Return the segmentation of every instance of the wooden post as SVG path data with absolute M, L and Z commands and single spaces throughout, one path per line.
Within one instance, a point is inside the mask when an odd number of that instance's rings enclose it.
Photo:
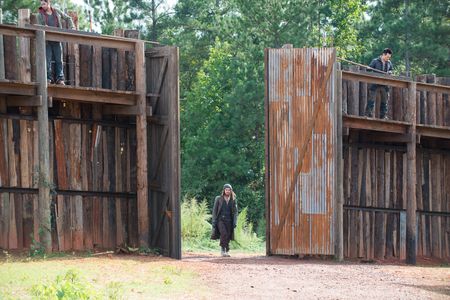
M 406 262 L 409 264 L 416 264 L 416 242 L 417 238 L 416 217 L 416 205 L 417 207 L 416 198 L 416 82 L 410 82 L 408 86 L 408 92 L 407 121 L 411 123 L 409 130 L 410 140 L 407 145 L 407 210 L 406 223 L 407 221 L 406 230 Z
M 137 153 L 137 194 L 138 216 L 138 225 L 139 245 L 142 247 L 149 247 L 149 223 L 148 200 L 148 186 L 147 163 L 147 127 L 146 104 L 146 78 L 145 55 L 145 48 L 143 40 L 136 43 L 136 71 L 136 92 L 138 95 L 137 102 L 138 114 L 136 118 Z
M 344 200 L 343 187 L 344 184 L 343 179 L 344 175 L 343 170 L 343 158 L 342 135 L 342 74 L 339 63 L 335 63 L 335 90 L 336 122 L 337 139 L 336 154 L 336 178 L 335 187 L 336 194 L 335 217 L 335 230 L 336 234 L 335 239 L 335 256 L 338 261 L 343 261 L 344 257 L 343 250 L 343 204 Z
M 30 51 L 30 40 L 27 38 L 19 38 L 19 80 L 23 82 L 31 82 L 31 74 Z M 30 23 L 30 13 L 31 15 L 30 9 L 19 9 L 18 24 L 21 27 L 25 27 L 25 25 Z
M 5 69 L 4 52 L 3 35 L 0 35 L 0 80 L 6 79 L 5 78 Z M 0 24 L 2 24 L 2 10 L 0 7 Z
M 39 144 L 39 181 L 38 185 L 39 193 L 38 207 L 39 205 L 40 240 L 47 252 L 52 252 L 51 224 L 50 219 L 50 205 L 51 201 L 50 192 L 50 178 L 49 149 L 49 136 L 47 88 L 46 63 L 45 52 L 46 54 L 45 39 L 45 32 L 40 30 L 36 31 L 36 62 L 38 86 L 38 94 L 42 96 L 42 105 L 38 107 L 38 122 Z

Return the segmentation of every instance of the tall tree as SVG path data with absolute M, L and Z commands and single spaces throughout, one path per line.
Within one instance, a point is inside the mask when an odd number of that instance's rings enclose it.
M 450 50 L 448 44 L 448 38 L 450 34 L 450 5 L 448 1 L 442 0 L 425 1 L 421 0 L 405 0 L 401 1 L 389 0 L 382 1 L 374 1 L 367 11 L 368 18 L 361 28 L 360 37 L 366 49 L 362 59 L 367 62 L 373 57 L 379 54 L 383 48 L 388 47 L 393 48 L 397 72 L 406 74 L 435 73 L 441 76 L 450 76 L 449 64 Z

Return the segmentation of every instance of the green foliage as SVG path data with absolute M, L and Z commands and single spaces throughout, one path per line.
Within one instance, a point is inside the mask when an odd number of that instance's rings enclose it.
M 244 208 L 240 213 L 238 217 L 237 224 L 234 233 L 236 238 L 231 243 L 232 248 L 235 249 L 251 250 L 254 251 L 262 250 L 262 242 L 260 238 L 254 233 L 253 229 L 253 225 L 247 221 L 247 208 Z
M 124 294 L 124 287 L 123 283 L 119 282 L 111 282 L 107 285 L 105 295 L 107 299 L 114 300 L 116 300 L 125 299 Z
M 393 49 L 393 61 L 396 68 L 396 73 L 409 73 L 413 74 L 435 73 L 439 76 L 450 76 L 449 60 L 450 50 L 448 46 L 448 38 L 450 34 L 450 24 L 448 17 L 450 13 L 450 5 L 448 1 L 442 0 L 428 1 L 414 0 L 397 1 L 393 0 L 379 1 L 373 1 L 366 12 L 368 17 L 359 30 L 360 39 L 363 43 L 365 50 L 361 59 L 364 63 L 368 64 L 372 58 L 380 55 L 383 48 L 389 47 Z
M 46 253 L 46 250 L 44 245 L 40 242 L 35 240 L 33 234 L 30 234 L 32 241 L 29 251 L 29 257 L 32 258 L 38 257 L 42 258 L 45 257 Z
M 210 236 L 212 225 L 208 222 L 211 218 L 205 201 L 199 203 L 195 198 L 192 198 L 184 200 L 181 206 L 181 221 L 183 249 L 186 251 L 197 250 L 217 250 L 217 241 L 210 240 Z M 253 231 L 253 225 L 247 221 L 247 208 L 244 208 L 240 213 L 237 220 L 237 225 L 235 229 L 235 241 L 232 241 L 232 248 L 237 249 L 251 251 L 257 251 L 262 250 L 263 244 Z
M 210 223 L 207 221 L 212 218 L 208 211 L 207 205 L 205 201 L 199 203 L 195 198 L 190 198 L 183 201 L 181 205 L 181 234 L 183 241 L 192 242 L 208 238 L 208 234 L 210 233 L 211 227 Z
M 38 284 L 34 285 L 31 289 L 32 295 L 38 299 L 78 299 L 82 300 L 87 299 L 101 299 L 101 297 L 89 283 L 82 279 L 77 271 L 73 270 L 68 270 L 64 276 L 59 275 L 54 282 L 50 282 Z

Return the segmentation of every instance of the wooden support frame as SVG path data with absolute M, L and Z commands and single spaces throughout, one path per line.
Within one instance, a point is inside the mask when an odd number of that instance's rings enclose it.
M 86 88 L 67 86 L 53 85 L 48 86 L 48 96 L 57 99 L 85 102 L 105 103 L 114 104 L 127 105 L 131 106 L 136 105 L 136 100 L 138 96 L 136 93 L 128 91 L 113 91 L 105 89 L 93 88 Z

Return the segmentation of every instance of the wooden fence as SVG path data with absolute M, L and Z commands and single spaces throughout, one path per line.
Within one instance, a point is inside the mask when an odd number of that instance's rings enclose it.
M 23 249 L 40 240 L 39 192 L 42 186 L 50 188 L 51 198 L 50 212 L 52 244 L 54 250 L 82 250 L 100 248 L 114 248 L 119 245 L 155 247 L 168 256 L 181 258 L 179 210 L 179 133 L 178 84 L 178 49 L 174 47 L 154 47 L 145 50 L 145 57 L 138 57 L 134 45 L 144 53 L 144 43 L 138 40 L 139 34 L 136 30 L 116 30 L 117 38 L 85 33 L 67 32 L 47 28 L 47 39 L 64 41 L 64 62 L 67 87 L 51 85 L 47 89 L 50 96 L 48 112 L 49 138 L 49 179 L 44 183 L 39 172 L 39 151 L 40 143 L 38 115 L 39 98 L 32 96 L 37 78 L 33 31 L 41 28 L 0 27 L 0 31 L 9 33 L 4 35 L 4 62 L 5 76 L 0 82 L 5 88 L 0 94 L 0 249 Z M 35 107 L 30 103 L 36 98 Z M 29 17 L 29 11 L 23 14 Z M 141 111 L 146 115 L 140 117 Z
M 406 254 L 406 213 L 408 197 L 407 192 L 407 148 L 400 136 L 391 134 L 381 135 L 375 132 L 347 130 L 344 139 L 344 253 L 346 257 L 372 259 L 397 258 L 404 259 Z M 438 140 L 419 136 L 416 159 L 417 235 L 417 254 L 421 256 L 431 256 L 444 259 L 450 259 L 450 152 L 448 148 L 448 140 Z M 450 103 L 449 94 L 422 90 L 416 92 L 416 120 L 419 127 L 423 124 L 441 127 L 450 126 Z M 344 80 L 342 84 L 343 111 L 349 115 L 364 115 L 368 92 L 368 84 L 363 82 Z M 388 114 L 389 119 L 403 122 L 407 121 L 406 116 L 408 101 L 407 89 L 390 87 L 389 107 Z M 430 75 L 418 77 L 416 81 L 449 85 L 450 79 Z M 378 116 L 380 98 L 378 94 L 376 115 Z M 359 68 L 351 68 L 352 71 L 359 71 Z

